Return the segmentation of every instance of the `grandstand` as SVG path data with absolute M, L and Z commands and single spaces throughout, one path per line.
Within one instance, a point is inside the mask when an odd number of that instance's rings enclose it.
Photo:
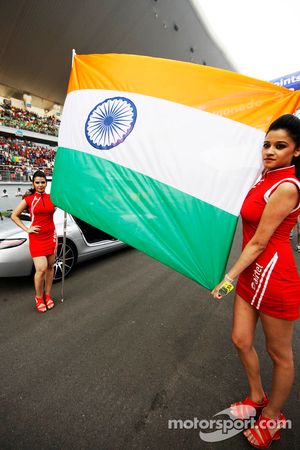
M 52 111 L 45 110 L 31 104 L 31 96 L 24 94 L 23 99 L 0 97 L 0 181 L 7 182 L 21 182 L 30 181 L 30 176 L 36 169 L 42 169 L 48 175 L 52 174 L 57 146 L 57 139 L 60 122 L 61 107 L 57 105 Z
M 66 94 L 73 47 L 79 53 L 128 53 L 168 58 L 235 70 L 233 65 L 227 56 L 214 40 L 207 29 L 193 0 L 149 0 L 133 2 L 129 0 L 101 0 L 101 6 L 93 0 L 81 2 L 54 0 L 50 2 L 38 2 L 34 0 L 27 0 L 26 2 L 8 1 L 1 5 L 1 24 L 0 32 L 2 48 L 0 55 L 0 175 L 4 181 L 25 180 L 35 168 L 40 168 L 51 173 L 56 146 L 62 106 Z
M 56 149 L 56 147 L 52 147 L 48 145 L 35 143 L 29 140 L 17 138 L 12 136 L 8 137 L 0 135 L 0 181 L 29 181 L 31 173 L 40 168 L 48 175 L 52 174 Z
M 0 126 L 6 126 L 24 130 L 29 130 L 35 132 L 54 136 L 58 136 L 58 132 L 60 121 L 53 116 L 41 116 L 36 113 L 32 111 L 19 108 L 11 106 L 5 98 L 6 102 L 2 102 L 0 105 Z

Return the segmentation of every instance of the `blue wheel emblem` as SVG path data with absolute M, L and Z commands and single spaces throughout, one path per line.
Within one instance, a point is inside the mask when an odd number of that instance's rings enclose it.
M 85 132 L 87 140 L 94 148 L 102 150 L 108 150 L 122 143 L 131 132 L 134 127 L 136 121 L 137 113 L 136 107 L 132 101 L 124 97 L 115 97 L 113 98 L 109 98 L 98 104 L 97 104 L 89 114 L 85 126 Z

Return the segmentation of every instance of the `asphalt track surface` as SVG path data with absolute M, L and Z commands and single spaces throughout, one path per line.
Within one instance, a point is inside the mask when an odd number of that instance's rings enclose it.
M 57 301 L 55 309 L 42 315 L 35 312 L 32 299 L 33 291 L 31 278 L 1 279 L 0 303 L 1 311 L 0 345 L 1 377 L 0 416 L 0 449 L 29 450 L 124 450 L 138 450 L 251 449 L 241 433 L 227 440 L 211 443 L 200 440 L 199 429 L 168 429 L 168 421 L 172 419 L 191 420 L 210 420 L 216 414 L 247 394 L 247 385 L 235 351 L 230 342 L 232 295 L 221 302 L 213 301 L 206 290 L 190 280 L 139 252 L 129 248 L 79 266 L 65 283 L 65 303 Z M 300 449 L 300 421 L 299 416 L 300 382 L 299 378 L 300 358 L 299 352 L 300 330 L 299 321 L 296 326 L 294 345 L 296 357 L 296 382 L 284 411 L 293 424 L 292 430 L 283 431 L 281 441 L 271 444 L 274 449 Z M 265 353 L 263 336 L 259 325 L 256 338 L 256 347 L 261 357 L 261 367 L 266 390 L 270 390 L 271 363 Z M 240 247 L 240 230 L 238 230 L 229 261 L 236 257 Z M 54 297 L 59 300 L 60 285 L 54 285 Z M 300 254 L 295 254 L 297 264 L 300 269 Z

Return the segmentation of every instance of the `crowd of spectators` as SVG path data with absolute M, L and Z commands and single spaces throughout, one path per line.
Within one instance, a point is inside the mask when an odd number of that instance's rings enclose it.
M 2 103 L 0 106 L 0 126 L 6 126 L 25 130 L 29 130 L 35 132 L 49 135 L 58 136 L 58 132 L 60 124 L 60 120 L 54 116 L 47 116 L 43 117 L 32 111 L 11 106 L 10 104 L 6 103 Z
M 30 176 L 35 170 L 40 169 L 44 171 L 47 175 L 51 175 L 52 173 L 56 151 L 56 147 L 47 146 L 35 143 L 28 140 L 9 137 L 0 136 L 0 176 L 3 181 L 10 181 L 14 179 L 17 181 L 28 180 Z

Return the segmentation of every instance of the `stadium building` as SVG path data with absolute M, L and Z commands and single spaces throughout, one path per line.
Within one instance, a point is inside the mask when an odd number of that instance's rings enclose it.
M 73 49 L 79 54 L 102 53 L 126 53 L 168 58 L 217 67 L 234 71 L 234 67 L 212 37 L 202 20 L 195 0 L 63 0 L 42 1 L 32 0 L 11 0 L 1 4 L 1 20 L 0 37 L 2 49 L 0 53 L 0 182 L 27 182 L 31 172 L 39 167 L 51 173 L 53 165 L 61 114 L 66 93 Z

